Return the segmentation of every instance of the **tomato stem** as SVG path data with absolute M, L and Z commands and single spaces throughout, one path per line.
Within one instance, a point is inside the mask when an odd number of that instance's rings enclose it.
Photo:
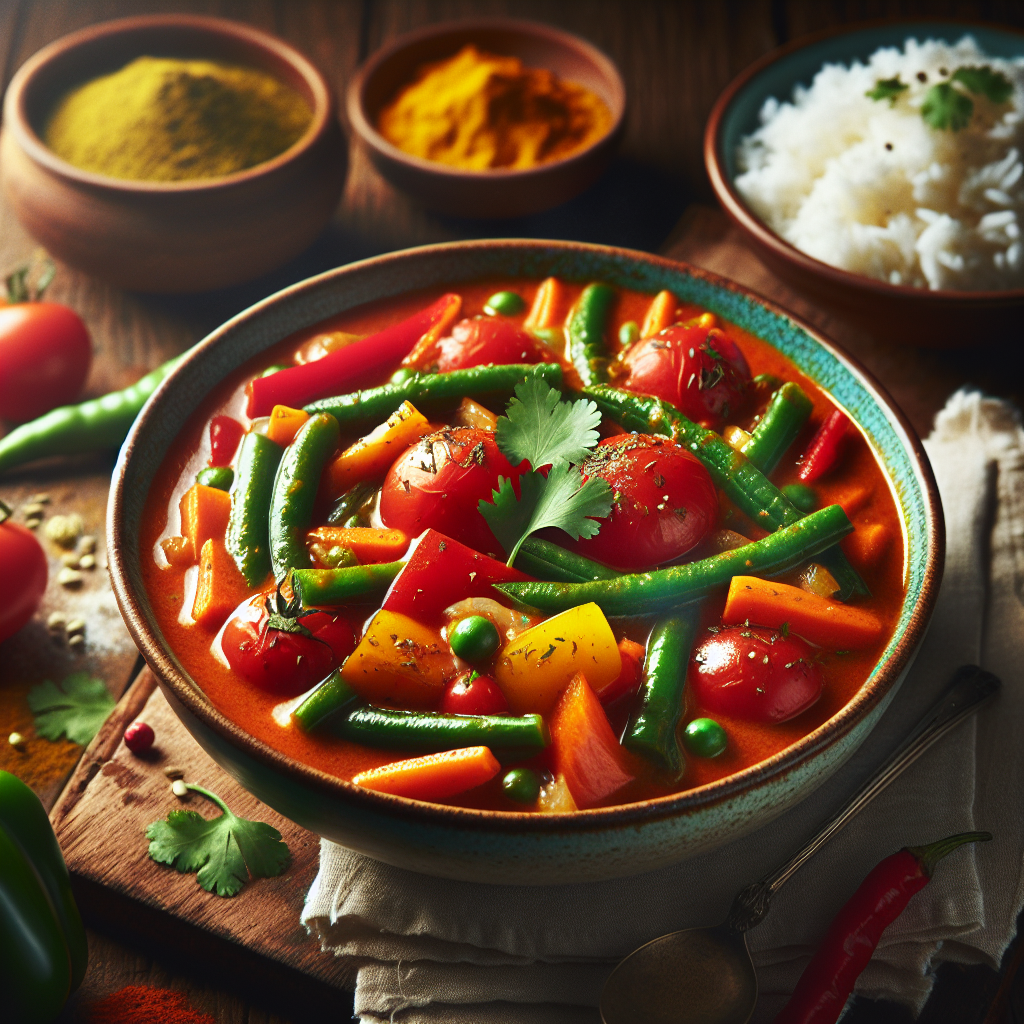
M 0 524 L 6 522 L 13 514 L 11 507 L 1 500 L 0 501 Z

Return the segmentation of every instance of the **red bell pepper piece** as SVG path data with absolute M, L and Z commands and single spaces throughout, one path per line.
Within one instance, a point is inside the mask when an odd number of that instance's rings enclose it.
M 209 463 L 210 467 L 223 467 L 229 465 L 245 432 L 241 423 L 229 416 L 222 415 L 213 418 L 209 428 L 211 447 L 211 453 Z
M 393 582 L 383 602 L 382 609 L 410 616 L 425 625 L 436 626 L 442 623 L 444 609 L 465 598 L 474 597 L 496 598 L 493 583 L 528 580 L 532 578 L 430 528 L 420 537 L 409 554 L 407 562 Z
M 461 297 L 452 293 L 444 295 L 433 304 L 401 322 L 342 348 L 334 350 L 319 360 L 279 371 L 268 376 L 255 378 L 247 386 L 248 405 L 247 414 L 251 418 L 269 415 L 276 404 L 298 409 L 318 398 L 351 390 L 372 383 L 381 372 L 397 363 L 426 335 L 446 326 L 457 316 L 461 305 Z
M 798 477 L 803 483 L 809 483 L 818 479 L 834 466 L 838 459 L 842 442 L 850 422 L 844 413 L 837 409 L 829 415 L 813 438 L 801 459 Z
M 627 768 L 626 755 L 614 734 L 603 707 L 582 674 L 577 673 L 560 698 L 550 719 L 551 749 L 556 772 L 563 775 L 578 808 L 584 809 L 595 805 L 620 789 L 635 777 Z

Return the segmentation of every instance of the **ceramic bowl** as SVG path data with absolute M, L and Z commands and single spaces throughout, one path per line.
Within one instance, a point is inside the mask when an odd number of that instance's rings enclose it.
M 328 222 L 340 199 L 347 168 L 347 147 L 338 121 L 336 102 L 324 77 L 305 57 L 282 40 L 244 25 L 206 17 L 163 15 L 106 22 L 66 36 L 37 52 L 16 73 L 6 93 L 0 157 L 3 190 L 22 224 L 52 255 L 97 277 L 128 289 L 152 292 L 194 292 L 227 286 L 258 276 L 286 262 L 309 245 Z M 40 139 L 41 126 L 56 101 L 75 85 L 120 68 L 140 55 L 212 59 L 258 67 L 300 91 L 314 111 L 309 129 L 294 145 L 274 159 L 230 176 L 183 182 L 153 182 L 115 179 L 79 169 L 56 156 Z
M 976 346 L 989 339 L 1024 336 L 1024 290 L 966 292 L 898 286 L 833 267 L 803 253 L 773 231 L 750 210 L 732 183 L 738 174 L 736 154 L 740 140 L 759 126 L 759 112 L 768 97 L 789 100 L 796 85 L 808 86 L 823 64 L 864 61 L 881 46 L 902 47 L 908 37 L 933 38 L 956 42 L 969 32 L 986 53 L 1005 58 L 1024 56 L 1024 33 L 996 27 L 932 20 L 911 22 L 870 24 L 853 30 L 833 30 L 799 39 L 764 56 L 734 79 L 715 103 L 705 130 L 704 151 L 706 167 L 719 202 L 765 263 L 789 284 L 869 328 L 875 335 L 897 343 L 933 347 Z
M 494 218 L 520 216 L 551 208 L 582 192 L 603 173 L 620 141 L 624 126 L 625 90 L 621 77 L 611 60 L 584 40 L 546 25 L 505 19 L 481 19 L 435 25 L 402 36 L 372 56 L 351 81 L 347 93 L 347 113 L 353 129 L 365 146 L 375 167 L 389 182 L 438 212 L 472 218 Z M 387 141 L 375 128 L 380 111 L 425 63 L 448 58 L 471 42 L 492 53 L 519 57 L 528 66 L 548 69 L 561 78 L 582 84 L 603 99 L 612 114 L 612 126 L 608 133 L 581 151 L 529 170 L 465 171 L 412 156 Z
M 927 458 L 907 421 L 872 378 L 831 343 L 769 302 L 708 272 L 639 252 L 566 242 L 484 241 L 426 247 L 387 255 L 337 269 L 284 290 L 245 311 L 208 336 L 161 385 L 137 419 L 117 462 L 108 510 L 111 573 L 115 594 L 131 633 L 183 723 L 211 756 L 261 800 L 306 828 L 370 856 L 415 871 L 479 882 L 542 884 L 599 879 L 643 872 L 716 846 L 768 822 L 821 784 L 863 741 L 894 696 L 922 638 L 942 573 L 943 531 L 939 502 Z M 298 763 L 249 736 L 210 705 L 163 639 L 142 582 L 139 538 L 148 492 L 172 443 L 199 402 L 238 366 L 292 333 L 361 304 L 418 289 L 447 290 L 458 281 L 498 277 L 543 278 L 549 274 L 580 282 L 598 280 L 651 293 L 668 288 L 683 301 L 698 303 L 775 345 L 859 421 L 883 464 L 905 521 L 908 552 L 906 595 L 895 634 L 862 689 L 841 712 L 782 753 L 720 781 L 684 793 L 620 806 L 560 815 L 484 811 L 423 803 L 369 791 Z

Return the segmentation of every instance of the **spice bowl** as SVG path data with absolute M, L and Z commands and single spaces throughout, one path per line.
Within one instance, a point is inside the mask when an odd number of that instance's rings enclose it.
M 492 18 L 443 23 L 404 35 L 372 56 L 349 84 L 346 101 L 348 119 L 377 170 L 392 184 L 439 213 L 470 218 L 504 218 L 527 215 L 554 207 L 582 192 L 600 176 L 612 158 L 623 134 L 626 103 L 625 87 L 617 68 L 607 56 L 580 38 L 545 25 L 531 22 Z M 525 66 L 549 70 L 561 79 L 582 85 L 601 99 L 612 113 L 609 131 L 585 147 L 562 158 L 524 170 L 464 170 L 411 155 L 389 142 L 377 128 L 380 112 L 425 64 L 446 59 L 471 43 L 490 53 L 520 58 Z
M 268 272 L 303 251 L 323 229 L 338 204 L 347 172 L 347 146 L 338 120 L 336 102 L 324 77 L 303 55 L 283 41 L 250 27 L 219 19 L 179 15 L 128 18 L 96 25 L 59 39 L 32 56 L 14 76 L 4 100 L 4 129 L 0 144 L 0 183 L 19 220 L 31 235 L 59 260 L 121 287 L 146 292 L 199 292 L 232 285 Z M 169 182 L 114 178 L 80 169 L 57 156 L 42 140 L 42 126 L 57 101 L 75 86 L 119 69 L 140 56 L 206 59 L 250 67 L 268 73 L 298 92 L 312 108 L 311 122 L 302 136 L 279 156 L 228 176 Z
M 765 55 L 734 78 L 716 102 L 707 121 L 704 140 L 705 165 L 720 205 L 754 251 L 773 271 L 811 300 L 870 330 L 874 336 L 889 343 L 940 348 L 966 347 L 1024 336 L 1024 289 L 997 291 L 935 290 L 891 283 L 832 266 L 806 254 L 779 235 L 753 212 L 733 183 L 739 172 L 737 153 L 741 138 L 759 128 L 759 114 L 768 97 L 789 102 L 796 86 L 808 87 L 822 65 L 864 62 L 880 47 L 902 48 L 908 38 L 944 40 L 952 44 L 970 33 L 985 52 L 995 57 L 1018 58 L 1024 57 L 1024 33 L 1013 29 L 951 21 L 923 20 L 919 21 L 870 23 L 854 28 L 829 29 L 796 40 Z

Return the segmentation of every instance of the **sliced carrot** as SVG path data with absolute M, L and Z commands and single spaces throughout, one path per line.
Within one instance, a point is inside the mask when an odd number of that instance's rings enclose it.
M 360 563 L 376 563 L 393 561 L 401 557 L 406 551 L 409 545 L 409 537 L 400 530 L 353 527 L 321 526 L 307 532 L 307 543 L 316 543 L 328 548 L 339 546 L 351 549 Z
M 296 409 L 283 405 L 275 405 L 270 415 L 267 433 L 268 438 L 283 447 L 290 445 L 301 427 L 309 419 L 309 415 L 301 409 Z
M 389 794 L 427 801 L 445 799 L 481 785 L 495 776 L 500 770 L 500 763 L 486 746 L 478 746 L 447 751 L 392 763 L 357 774 L 351 781 L 365 788 Z
M 561 281 L 554 277 L 550 277 L 541 282 L 535 295 L 532 306 L 523 323 L 524 329 L 529 330 L 549 328 L 558 326 L 562 318 L 563 310 L 566 304 L 565 288 Z
M 564 775 L 568 789 L 580 809 L 591 807 L 620 789 L 634 778 L 626 766 L 626 755 L 613 732 L 602 705 L 582 674 L 578 672 L 563 693 L 550 719 L 550 731 L 555 772 Z
M 891 539 L 888 527 L 880 523 L 873 523 L 864 525 L 858 525 L 854 533 L 845 538 L 842 546 L 854 564 L 861 566 L 871 566 L 876 564 L 889 547 Z
M 192 618 L 201 626 L 212 629 L 219 628 L 226 618 L 245 598 L 249 592 L 246 582 L 225 547 L 223 540 L 219 538 L 210 538 L 203 544 L 199 565 L 199 578 L 192 610 Z
M 183 495 L 179 505 L 182 535 L 186 538 L 191 548 L 189 553 L 193 564 L 199 560 L 199 556 L 206 541 L 212 538 L 223 540 L 227 528 L 231 504 L 229 493 L 219 489 L 196 483 Z
M 463 398 L 451 421 L 454 425 L 490 430 L 495 430 L 499 418 L 488 409 L 469 398 Z
M 326 485 L 332 497 L 340 496 L 357 483 L 383 476 L 400 454 L 433 429 L 428 420 L 407 400 L 381 424 L 340 453 L 329 465 L 326 472 Z
M 652 337 L 672 324 L 675 320 L 678 301 L 671 292 L 664 290 L 656 295 L 649 307 L 640 332 L 640 338 L 646 338 Z
M 861 649 L 873 646 L 881 638 L 884 627 L 882 621 L 872 613 L 806 592 L 800 588 L 748 576 L 737 576 L 732 579 L 723 615 L 723 623 L 732 624 L 748 621 L 752 624 L 777 628 L 787 624 L 791 631 L 828 650 Z
M 453 293 L 448 296 L 447 305 L 434 323 L 420 338 L 400 364 L 403 367 L 417 368 L 427 366 L 435 359 L 437 341 L 446 335 L 460 313 L 462 305 L 461 296 Z
M 193 545 L 188 538 L 181 536 L 166 537 L 160 542 L 160 546 L 170 566 L 182 567 L 193 564 Z

